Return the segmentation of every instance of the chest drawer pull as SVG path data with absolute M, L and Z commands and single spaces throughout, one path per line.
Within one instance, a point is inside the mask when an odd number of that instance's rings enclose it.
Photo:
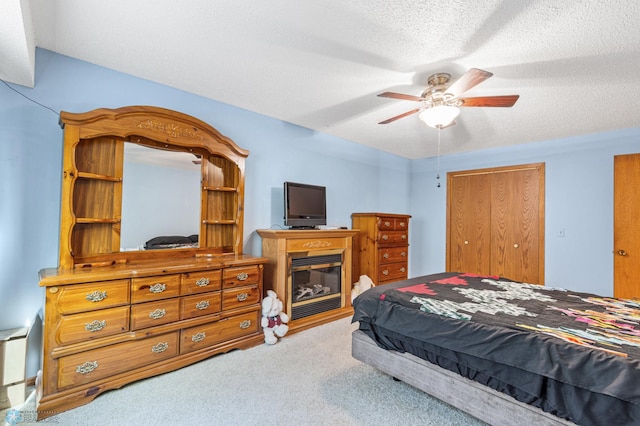
M 249 295 L 246 293 L 241 293 L 237 295 L 237 299 L 239 302 L 243 302 L 243 301 L 247 300 L 247 299 Z
M 249 275 L 248 274 L 243 272 L 243 273 L 238 274 L 236 277 L 239 281 L 244 281 L 248 279 L 249 277 Z
M 84 364 L 76 366 L 76 372 L 80 374 L 87 374 L 93 371 L 98 368 L 98 361 L 95 361 L 91 362 L 85 362 Z
M 408 239 L 407 238 L 407 235 L 405 234 L 404 234 L 400 237 L 404 240 Z
M 406 271 L 404 267 L 403 267 L 399 270 L 404 273 Z
M 167 350 L 169 346 L 168 342 L 160 342 L 152 347 L 151 350 L 154 353 L 161 353 Z
M 385 221 L 384 224 L 386 227 L 390 227 L 391 226 L 391 222 L 389 221 Z
M 96 290 L 96 291 L 91 292 L 86 295 L 86 300 L 92 302 L 99 302 L 107 298 L 107 292 L 105 291 L 100 291 Z
M 210 282 L 209 278 L 201 278 L 196 281 L 196 286 L 200 287 L 204 287 L 208 286 Z
M 152 293 L 156 294 L 164 292 L 166 289 L 166 284 L 162 283 L 157 283 L 151 286 L 150 285 L 149 291 Z
M 85 330 L 90 332 L 94 332 L 99 331 L 105 328 L 106 326 L 106 320 L 101 320 L 103 321 L 97 320 L 92 321 L 92 322 L 85 324 Z
M 387 234 L 383 234 L 382 237 L 383 240 L 388 240 L 389 236 Z
M 388 270 L 384 270 L 383 269 L 382 274 L 386 276 L 387 274 L 388 276 L 389 272 Z
M 157 309 L 149 313 L 149 318 L 154 319 L 158 319 L 163 318 L 166 314 L 166 310 L 164 309 Z
M 191 340 L 194 342 L 199 342 L 205 339 L 206 337 L 206 333 L 204 332 L 199 332 L 195 334 L 193 334 Z
M 207 309 L 210 305 L 210 302 L 207 300 L 203 301 L 201 301 L 196 303 L 195 307 L 199 310 L 203 310 Z
M 243 329 L 249 329 L 247 328 L 251 327 L 251 320 L 243 320 L 239 325 L 240 328 Z
M 406 257 L 407 253 L 406 255 L 406 252 L 403 251 L 401 254 L 401 257 Z
M 389 254 L 388 253 L 384 253 L 383 256 L 384 259 L 388 259 L 389 258 Z

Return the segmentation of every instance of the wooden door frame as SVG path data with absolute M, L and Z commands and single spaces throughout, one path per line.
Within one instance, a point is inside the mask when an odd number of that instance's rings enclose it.
M 446 228 L 446 270 L 449 271 L 451 264 L 450 252 L 451 236 L 451 223 L 450 214 L 452 198 L 451 189 L 451 180 L 455 177 L 459 176 L 485 174 L 501 173 L 515 171 L 521 171 L 531 169 L 536 169 L 540 170 L 538 183 L 539 187 L 538 224 L 539 234 L 538 257 L 538 268 L 539 284 L 544 284 L 545 258 L 545 191 L 545 162 L 535 163 L 469 170 L 447 172 L 447 195 Z

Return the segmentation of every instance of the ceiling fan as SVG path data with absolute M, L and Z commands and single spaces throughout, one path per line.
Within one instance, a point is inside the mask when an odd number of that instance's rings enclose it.
M 465 92 L 491 77 L 493 73 L 475 68 L 471 68 L 455 82 L 449 83 L 451 75 L 447 73 L 439 73 L 431 75 L 427 80 L 428 86 L 420 96 L 416 96 L 392 92 L 386 92 L 378 94 L 379 97 L 384 97 L 419 102 L 419 107 L 380 122 L 379 124 L 387 124 L 410 115 L 420 112 L 420 119 L 431 127 L 441 129 L 456 124 L 454 120 L 459 114 L 459 107 L 512 107 L 518 99 L 519 95 L 488 96 L 478 97 L 459 97 Z

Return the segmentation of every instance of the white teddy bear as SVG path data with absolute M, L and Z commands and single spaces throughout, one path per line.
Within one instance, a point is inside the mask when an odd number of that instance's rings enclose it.
M 352 288 L 351 297 L 352 302 L 359 295 L 365 291 L 375 286 L 371 278 L 366 275 L 361 275 L 358 282 L 354 283 Z
M 262 315 L 261 324 L 263 328 L 265 337 L 265 343 L 271 345 L 276 343 L 279 337 L 283 337 L 287 333 L 289 328 L 286 324 L 289 320 L 288 315 L 282 311 L 283 306 L 282 302 L 278 299 L 277 294 L 271 290 L 267 290 L 267 295 L 262 302 Z

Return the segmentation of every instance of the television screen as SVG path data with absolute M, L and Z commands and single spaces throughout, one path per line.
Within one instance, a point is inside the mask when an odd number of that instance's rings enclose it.
M 284 219 L 285 225 L 294 228 L 314 228 L 319 225 L 326 225 L 326 188 L 321 186 L 289 182 L 284 182 Z

